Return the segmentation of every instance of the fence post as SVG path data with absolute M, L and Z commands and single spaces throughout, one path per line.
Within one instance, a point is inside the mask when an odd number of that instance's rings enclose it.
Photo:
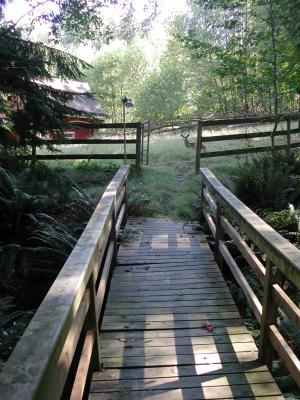
M 262 313 L 261 324 L 260 336 L 259 355 L 259 360 L 267 365 L 270 370 L 272 369 L 273 352 L 273 348 L 268 338 L 269 330 L 269 326 L 274 324 L 275 326 L 278 313 L 278 307 L 273 299 L 272 292 L 272 288 L 275 283 L 280 283 L 281 279 L 281 274 L 277 267 L 273 265 L 269 259 L 267 259 L 266 266 L 266 270 L 264 284 L 264 293 Z
M 143 124 L 139 123 L 138 124 L 136 132 L 136 167 L 138 168 L 140 167 L 141 155 L 141 136 L 142 130 L 141 125 Z
M 201 156 L 202 140 L 202 121 L 200 120 L 198 120 L 197 133 L 197 142 L 196 153 L 195 172 L 197 175 L 199 172 L 201 160 Z
M 288 145 L 287 150 L 287 156 L 290 156 L 291 152 L 291 120 L 289 116 L 287 118 L 287 147 Z
M 222 208 L 219 203 L 217 203 L 216 222 L 216 229 L 215 244 L 216 250 L 215 248 L 217 262 L 221 269 L 222 271 L 223 265 L 223 258 L 220 252 L 219 245 L 220 241 L 224 240 L 225 233 L 223 228 L 221 224 L 221 218 L 223 209 Z
M 36 161 L 36 133 L 34 133 L 32 144 L 32 165 L 35 165 Z
M 141 126 L 141 164 L 145 163 L 144 162 L 144 143 L 145 127 L 145 122 L 143 122 Z

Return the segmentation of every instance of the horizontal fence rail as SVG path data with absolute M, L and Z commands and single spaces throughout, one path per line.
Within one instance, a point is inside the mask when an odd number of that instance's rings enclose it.
M 214 175 L 211 171 L 205 168 L 201 168 L 202 188 L 202 214 L 205 218 L 215 240 L 215 249 L 217 261 L 221 267 L 226 263 L 243 292 L 251 309 L 260 325 L 261 333 L 260 338 L 259 359 L 271 368 L 274 350 L 276 352 L 300 388 L 300 361 L 281 333 L 277 323 L 279 308 L 293 324 L 296 329 L 300 330 L 300 310 L 284 290 L 284 283 L 288 280 L 300 290 L 300 250 L 283 237 L 265 222 L 228 190 Z M 231 254 L 226 244 L 226 236 L 232 241 L 244 259 L 256 275 L 262 284 L 264 289 L 263 299 L 260 300 L 246 279 L 236 261 Z M 253 249 L 254 244 L 265 256 L 266 261 L 259 260 Z
M 47 160 L 51 161 L 56 160 L 76 160 L 80 159 L 81 160 L 86 159 L 84 160 L 99 159 L 104 159 L 109 160 L 113 159 L 122 160 L 124 159 L 124 154 L 53 154 L 39 155 L 39 154 L 35 156 L 30 155 L 18 156 L 18 159 L 23 160 L 37 160 L 41 161 L 42 160 L 46 161 Z M 136 160 L 137 159 L 136 154 L 126 154 L 126 159 Z
M 198 175 L 201 162 L 201 159 L 206 158 L 225 156 L 240 155 L 267 152 L 272 150 L 271 142 L 273 137 L 282 137 L 286 138 L 286 143 L 282 144 L 275 144 L 274 149 L 280 151 L 285 150 L 289 152 L 294 148 L 300 148 L 300 141 L 296 141 L 292 142 L 292 136 L 300 133 L 300 113 L 290 113 L 286 114 L 280 114 L 277 121 L 286 123 L 286 129 L 273 131 L 271 129 L 268 131 L 258 132 L 253 129 L 253 131 L 239 134 L 229 134 L 206 136 L 203 135 L 203 130 L 208 128 L 221 127 L 234 127 L 252 124 L 274 123 L 275 118 L 274 115 L 267 115 L 256 117 L 228 118 L 226 119 L 201 119 L 177 120 L 172 122 L 164 123 L 158 125 L 149 123 L 149 135 L 156 135 L 185 132 L 183 131 L 197 130 L 197 140 L 196 145 L 190 148 L 196 149 L 195 171 Z M 205 143 L 219 142 L 226 141 L 226 142 L 240 140 L 265 139 L 270 138 L 270 145 L 257 146 L 253 146 L 212 151 L 206 149 Z M 291 121 L 298 121 L 299 127 L 294 129 L 291 128 Z
M 291 141 L 292 135 L 300 133 L 300 127 L 297 129 L 291 129 L 291 122 L 294 120 L 299 120 L 300 114 L 293 114 L 279 115 L 279 122 L 286 122 L 286 129 L 284 130 L 257 132 L 250 132 L 239 134 L 218 135 L 208 136 L 203 136 L 203 128 L 221 126 L 236 126 L 246 124 L 274 122 L 274 116 L 268 116 L 214 120 L 198 120 L 197 135 L 197 141 L 195 167 L 196 174 L 198 174 L 202 158 L 249 154 L 267 152 L 272 150 L 271 144 L 262 146 L 251 146 L 243 148 L 236 148 L 225 150 L 211 151 L 207 151 L 203 143 L 246 139 L 250 140 L 256 138 L 265 138 L 280 137 L 282 136 L 286 138 L 286 144 L 275 144 L 274 149 L 277 150 L 286 150 L 289 154 L 292 148 L 300 148 L 300 141 L 294 142 Z
M 52 161 L 59 160 L 76 160 L 80 159 L 89 160 L 120 160 L 125 159 L 124 153 L 96 153 L 62 154 L 59 149 L 59 146 L 72 145 L 78 144 L 82 145 L 111 144 L 124 144 L 124 139 L 67 139 L 64 138 L 60 139 L 54 139 L 50 140 L 46 139 L 41 139 L 37 141 L 32 141 L 28 143 L 32 148 L 32 153 L 29 155 L 22 155 L 18 156 L 18 159 L 23 160 L 39 161 L 46 160 Z M 101 130 L 110 129 L 134 129 L 136 135 L 134 139 L 126 138 L 126 144 L 135 144 L 135 151 L 126 155 L 126 159 L 135 160 L 137 168 L 141 165 L 141 160 L 142 124 L 138 122 L 139 123 L 126 123 L 126 126 L 122 123 L 101 123 L 95 124 L 91 123 L 87 124 L 77 124 L 71 125 L 71 128 L 76 129 L 80 128 L 91 129 L 103 129 Z M 58 153 L 53 152 L 52 154 L 37 154 L 37 147 L 45 144 L 49 146 L 57 146 Z
M 61 399 L 62 395 L 71 400 L 81 400 L 85 392 L 87 383 L 90 377 L 91 370 L 99 370 L 101 366 L 99 340 L 99 327 L 104 309 L 111 271 L 116 259 L 117 249 L 117 237 L 121 227 L 125 225 L 127 216 L 127 181 L 129 170 L 128 166 L 122 166 L 108 186 L 81 236 L 44 300 L 40 306 L 5 366 L 0 375 L 0 392 L 2 400 L 56 400 Z
M 232 118 L 220 119 L 203 119 L 202 122 L 203 126 L 224 126 L 237 125 L 246 124 L 274 122 L 275 116 L 273 115 L 261 115 L 263 116 L 249 117 Z M 290 119 L 298 119 L 300 118 L 300 114 L 298 113 L 287 113 L 285 114 L 279 114 L 278 116 L 278 120 L 279 122 L 286 121 Z

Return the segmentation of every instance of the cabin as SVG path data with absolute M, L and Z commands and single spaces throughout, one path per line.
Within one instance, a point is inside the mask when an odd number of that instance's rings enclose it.
M 66 139 L 88 139 L 94 136 L 96 129 L 90 127 L 91 124 L 103 123 L 107 117 L 107 113 L 103 109 L 100 103 L 96 99 L 88 83 L 87 82 L 71 81 L 73 80 L 64 81 L 60 79 L 53 79 L 47 83 L 53 88 L 72 93 L 74 93 L 73 99 L 67 102 L 67 106 L 80 112 L 77 117 L 75 116 L 70 117 L 66 120 L 69 124 L 76 125 L 76 128 L 68 129 L 63 132 Z M 79 114 L 83 111 L 89 114 L 85 116 Z

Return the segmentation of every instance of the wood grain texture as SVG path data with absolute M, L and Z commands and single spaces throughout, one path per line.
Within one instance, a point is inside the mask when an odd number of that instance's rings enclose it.
M 120 246 L 117 265 L 114 270 L 105 312 L 100 332 L 102 355 L 103 371 L 94 373 L 90 391 L 90 400 L 137 399 L 183 400 L 202 399 L 238 399 L 283 400 L 282 395 L 266 366 L 258 364 L 256 345 L 245 327 L 223 277 L 216 264 L 213 256 L 202 235 L 193 229 L 193 224 L 186 225 L 169 221 L 142 218 L 129 219 L 127 226 L 136 230 L 135 240 Z

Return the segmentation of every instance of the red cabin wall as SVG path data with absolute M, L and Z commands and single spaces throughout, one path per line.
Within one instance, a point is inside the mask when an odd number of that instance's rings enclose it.
M 94 132 L 94 130 L 92 129 L 82 129 L 78 128 L 80 129 L 72 129 L 64 131 L 65 137 L 70 140 L 75 139 L 88 139 L 93 136 Z
M 93 129 L 87 129 L 81 128 L 83 129 L 74 129 L 75 135 L 75 139 L 87 139 L 93 136 Z

